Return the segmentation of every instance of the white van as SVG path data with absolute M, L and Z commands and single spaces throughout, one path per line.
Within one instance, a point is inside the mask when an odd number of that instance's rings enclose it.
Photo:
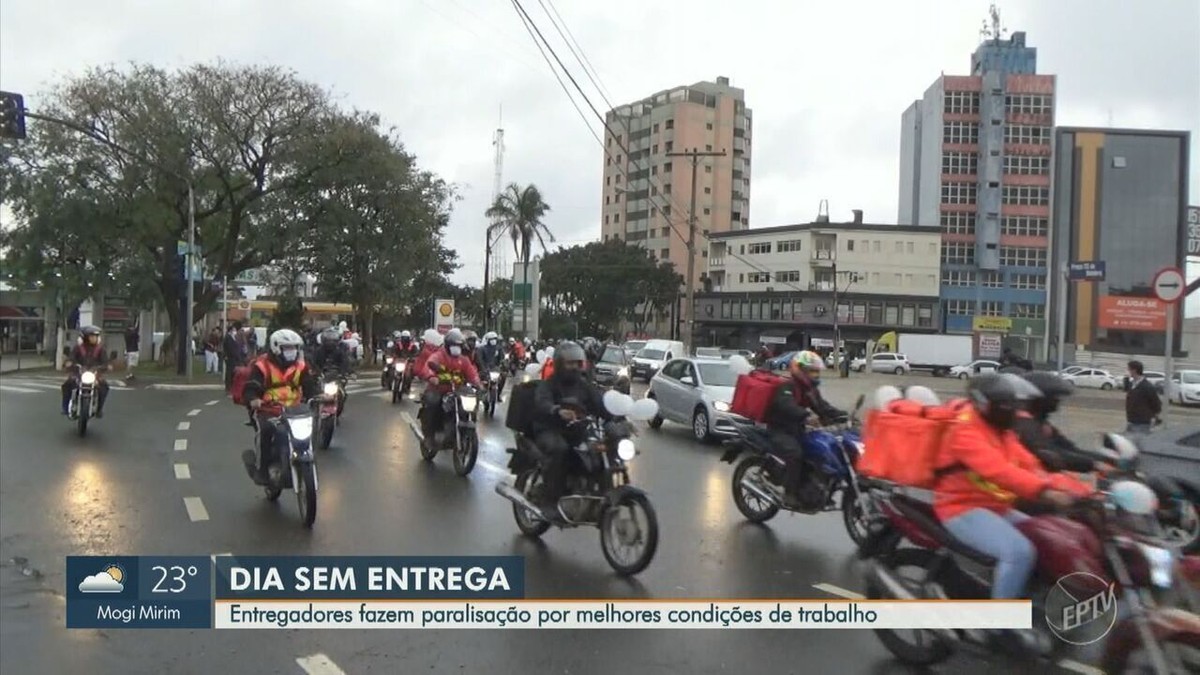
M 679 341 L 665 340 L 649 340 L 641 350 L 632 358 L 631 380 L 642 379 L 647 382 L 670 360 L 687 356 L 683 343 Z

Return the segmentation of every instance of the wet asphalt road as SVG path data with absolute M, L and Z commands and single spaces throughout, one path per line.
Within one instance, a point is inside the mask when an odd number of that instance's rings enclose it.
M 869 631 L 671 631 L 133 631 L 65 630 L 64 556 L 134 554 L 201 555 L 454 555 L 518 554 L 525 557 L 528 597 L 559 598 L 821 598 L 862 588 L 852 545 L 837 513 L 812 516 L 781 515 L 764 527 L 745 524 L 730 498 L 730 467 L 718 461 L 720 448 L 695 444 L 686 428 L 668 424 L 660 431 L 643 430 L 632 472 L 636 483 L 650 493 L 662 527 L 659 551 L 651 566 L 634 580 L 617 578 L 603 560 L 595 529 L 551 530 L 540 543 L 519 536 L 508 502 L 492 492 L 497 481 L 506 480 L 504 444 L 510 439 L 499 420 L 485 423 L 481 461 L 470 478 L 456 477 L 443 453 L 431 465 L 421 461 L 404 413 L 415 415 L 415 402 L 394 406 L 366 375 L 352 390 L 345 419 L 330 450 L 319 455 L 321 498 L 315 529 L 300 527 L 295 501 L 287 493 L 273 505 L 249 482 L 239 457 L 253 439 L 242 412 L 216 391 L 114 390 L 106 414 L 82 440 L 57 412 L 56 382 L 5 376 L 0 386 L 0 671 L 34 673 L 213 673 L 331 673 L 404 672 L 597 673 L 902 672 Z M 1080 397 L 1064 414 L 1069 433 L 1088 434 L 1122 427 L 1119 396 Z M 1007 673 L 1015 667 L 977 655 L 964 655 L 941 667 L 938 672 Z M 857 392 L 896 378 L 871 377 L 826 383 L 829 398 L 848 407 Z M 336 670 L 297 660 L 320 654 L 336 665 Z

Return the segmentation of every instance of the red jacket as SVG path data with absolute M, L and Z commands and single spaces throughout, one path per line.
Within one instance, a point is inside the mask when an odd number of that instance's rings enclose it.
M 941 521 L 945 521 L 972 509 L 985 508 L 1000 514 L 1007 513 L 1017 499 L 1033 500 L 1048 488 L 1063 490 L 1081 496 L 1092 493 L 1092 489 L 1079 481 L 1064 475 L 1048 473 L 1037 458 L 1022 445 L 1014 432 L 1009 430 L 999 433 L 979 417 L 975 409 L 965 409 L 947 431 L 938 456 L 937 466 L 941 468 L 941 475 L 934 487 L 934 511 Z
M 448 391 L 464 381 L 476 387 L 481 386 L 478 372 L 470 358 L 465 355 L 453 356 L 443 349 L 433 354 L 427 359 L 417 365 L 415 373 L 421 380 L 428 380 L 436 376 L 439 381 L 438 387 L 443 391 Z
M 440 347 L 427 343 L 421 348 L 421 349 L 417 356 L 413 365 L 414 370 L 414 374 L 419 373 L 424 366 L 426 362 L 432 355 L 440 350 Z

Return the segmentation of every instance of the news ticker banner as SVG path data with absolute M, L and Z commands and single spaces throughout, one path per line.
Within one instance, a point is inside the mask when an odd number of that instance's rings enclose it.
M 877 601 L 832 599 L 666 600 L 525 599 L 524 560 L 517 556 L 458 557 L 270 556 L 226 556 L 116 557 L 74 556 L 67 558 L 67 628 L 372 629 L 808 629 L 1031 628 L 1032 612 L 1030 601 Z

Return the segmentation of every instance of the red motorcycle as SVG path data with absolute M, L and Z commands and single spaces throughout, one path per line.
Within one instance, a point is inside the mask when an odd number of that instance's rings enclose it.
M 1186 579 L 1195 573 L 1192 562 L 1182 563 L 1178 552 L 1166 547 L 1156 535 L 1162 532 L 1154 515 L 1157 505 L 1152 490 L 1137 482 L 1121 481 L 1108 486 L 1093 499 L 1080 501 L 1072 515 L 1036 515 L 1016 525 L 1038 550 L 1037 566 L 1029 589 L 1034 608 L 1034 628 L 1058 648 L 1093 642 L 1107 636 L 1102 664 L 1107 673 L 1146 672 L 1169 674 L 1200 671 L 1200 617 L 1180 609 L 1159 607 L 1155 591 L 1175 587 L 1177 572 Z M 873 561 L 866 581 L 868 599 L 989 599 L 994 559 L 965 545 L 942 526 L 929 504 L 894 486 L 873 481 L 868 492 L 880 515 L 858 555 Z M 948 660 L 959 642 L 990 645 L 988 632 L 971 629 L 917 630 L 910 642 L 893 629 L 875 630 L 883 645 L 902 662 L 926 666 Z M 1112 602 L 1086 642 L 1063 637 L 1065 623 L 1053 624 L 1047 611 L 1057 597 L 1073 603 L 1093 597 Z M 1129 610 L 1118 620 L 1117 599 Z M 1054 616 L 1059 616 L 1063 606 L 1056 606 Z

